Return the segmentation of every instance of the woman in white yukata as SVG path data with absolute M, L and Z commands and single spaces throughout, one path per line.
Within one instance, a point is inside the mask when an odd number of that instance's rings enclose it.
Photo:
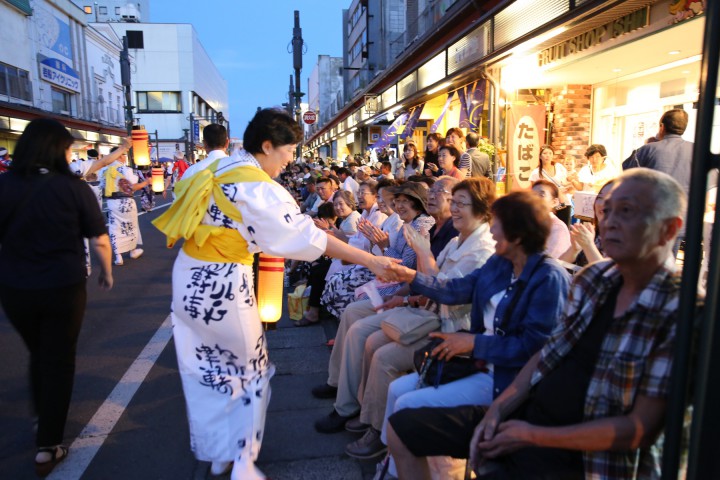
M 113 252 L 115 256 L 114 264 L 118 266 L 123 265 L 123 253 L 130 252 L 130 257 L 134 259 L 138 258 L 145 252 L 137 246 L 143 244 L 139 227 L 137 206 L 132 194 L 136 191 L 146 187 L 151 184 L 151 178 L 141 182 L 132 168 L 126 165 L 127 159 L 127 153 L 122 153 L 119 159 L 101 170 L 98 176 L 100 180 L 100 186 L 107 203 L 109 221 L 108 226 L 109 234 Z M 111 152 L 115 151 L 120 147 L 114 147 Z
M 120 146 L 111 153 L 99 160 L 97 150 L 88 150 L 88 161 L 74 161 L 69 164 L 70 170 L 77 176 L 87 182 L 97 199 L 99 207 L 102 211 L 102 192 L 98 182 L 90 181 L 90 178 L 96 177 L 95 172 L 111 164 L 131 148 L 132 143 L 128 138 L 123 138 Z M 91 273 L 91 259 L 89 241 L 88 238 L 84 239 L 87 276 L 89 277 Z
M 273 180 L 294 157 L 296 145 L 302 138 L 302 131 L 296 122 L 282 110 L 266 109 L 258 112 L 248 125 L 243 140 L 245 149 L 236 155 L 209 157 L 197 168 L 191 167 L 176 186 L 177 198 L 167 212 L 153 222 L 168 238 L 169 247 L 182 237 L 186 240 L 174 264 L 172 317 L 178 362 L 187 404 L 192 450 L 199 460 L 212 462 L 211 474 L 223 474 L 232 468 L 232 480 L 249 480 L 266 478 L 254 464 L 260 450 L 270 392 L 269 381 L 276 369 L 270 362 L 253 289 L 252 254 L 262 251 L 275 256 L 311 261 L 323 254 L 366 266 L 381 276 L 393 260 L 353 248 L 316 227 L 311 218 L 303 215 L 291 194 Z

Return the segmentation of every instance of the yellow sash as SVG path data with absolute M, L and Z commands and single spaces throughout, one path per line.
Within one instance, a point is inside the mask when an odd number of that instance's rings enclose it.
M 250 182 L 270 182 L 274 181 L 264 171 L 253 166 L 239 166 L 215 177 L 219 159 L 206 168 L 187 178 L 183 178 L 175 187 L 176 199 L 167 211 L 152 222 L 158 229 L 166 235 L 168 248 L 172 248 L 181 237 L 185 239 L 183 250 L 192 257 L 203 261 L 241 263 L 251 265 L 254 257 L 248 251 L 248 243 L 237 230 L 222 227 L 200 224 L 206 212 L 212 195 L 217 206 L 224 215 L 239 223 L 243 222 L 241 214 L 227 198 L 222 190 L 221 185 L 226 184 Z
M 117 165 L 110 165 L 105 170 L 105 186 L 104 197 L 111 197 L 114 192 L 117 192 L 117 180 L 119 176 L 118 167 Z

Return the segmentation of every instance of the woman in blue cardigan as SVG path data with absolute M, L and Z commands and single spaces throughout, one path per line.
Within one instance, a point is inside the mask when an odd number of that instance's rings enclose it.
M 470 332 L 441 333 L 435 332 L 429 335 L 442 340 L 431 353 L 436 359 L 446 360 L 459 355 L 472 356 L 478 365 L 483 365 L 482 371 L 440 386 L 431 378 L 420 379 L 417 373 L 399 378 L 390 385 L 385 418 L 401 409 L 434 406 L 489 405 L 495 397 L 507 387 L 528 359 L 540 349 L 551 332 L 563 309 L 569 286 L 569 274 L 557 262 L 543 253 L 551 227 L 549 218 L 541 202 L 530 192 L 513 192 L 497 200 L 492 207 L 493 221 L 491 232 L 496 243 L 496 252 L 483 266 L 465 277 L 445 281 L 398 265 L 391 267 L 402 281 L 411 282 L 412 290 L 440 304 L 472 304 Z M 452 207 L 470 208 L 470 205 L 456 205 Z

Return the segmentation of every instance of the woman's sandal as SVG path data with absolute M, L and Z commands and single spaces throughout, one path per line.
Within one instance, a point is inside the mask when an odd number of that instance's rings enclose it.
M 51 456 L 50 460 L 43 462 L 35 462 L 35 466 L 36 474 L 41 477 L 45 477 L 49 475 L 55 467 L 67 457 L 68 453 L 68 448 L 62 445 L 58 445 L 54 447 L 45 447 L 37 449 L 37 453 L 49 453 Z

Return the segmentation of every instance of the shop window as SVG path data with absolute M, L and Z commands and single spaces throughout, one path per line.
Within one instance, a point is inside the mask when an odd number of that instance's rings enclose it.
M 144 42 L 143 31 L 139 31 L 127 30 L 126 35 L 128 39 L 128 48 L 139 49 L 144 49 Z
M 156 92 L 137 92 L 137 104 L 138 112 L 165 113 L 177 113 L 182 111 L 180 92 Z
M 55 88 L 51 88 L 52 110 L 54 113 L 58 113 L 68 115 L 71 113 L 71 94 Z

